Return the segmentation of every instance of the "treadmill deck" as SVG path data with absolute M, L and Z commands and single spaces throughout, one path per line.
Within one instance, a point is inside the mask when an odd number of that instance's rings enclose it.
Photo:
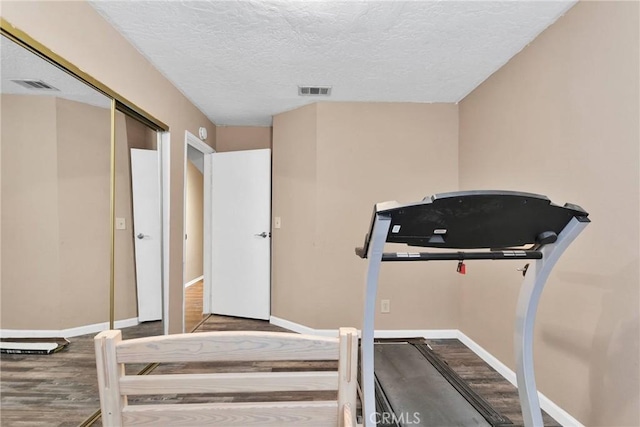
M 485 419 L 432 365 L 414 346 L 407 343 L 376 343 L 374 348 L 375 354 L 375 374 L 382 387 L 395 415 L 397 425 L 450 427 L 471 426 L 492 426 Z M 381 425 L 396 425 L 391 422 L 394 415 L 378 414 L 378 420 Z

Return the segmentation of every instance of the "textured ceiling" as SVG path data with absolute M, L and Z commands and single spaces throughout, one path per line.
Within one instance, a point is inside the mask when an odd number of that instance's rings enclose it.
M 297 1 L 93 1 L 92 5 L 217 125 L 271 125 L 271 116 L 315 101 L 458 102 L 524 47 L 575 3 L 570 1 Z M 298 97 L 296 85 L 329 85 L 333 87 L 331 97 Z
M 20 46 L 3 36 L 0 43 L 1 78 L 0 83 L 0 92 L 4 94 L 39 95 L 59 97 L 105 108 L 110 108 L 110 99 L 63 71 Z M 42 90 L 33 90 L 25 88 L 11 81 L 15 79 L 24 79 L 41 80 L 58 89 L 58 91 Z

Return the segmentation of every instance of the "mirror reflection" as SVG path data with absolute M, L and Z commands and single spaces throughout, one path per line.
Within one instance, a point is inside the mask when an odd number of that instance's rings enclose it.
M 163 311 L 162 284 L 162 265 L 161 261 L 162 245 L 160 173 L 156 131 L 133 118 L 117 111 L 115 127 L 116 133 L 116 166 L 115 249 L 116 319 L 123 319 L 122 327 L 116 323 L 116 328 L 123 328 L 129 322 L 139 325 L 132 332 L 133 336 L 159 335 L 163 333 L 162 315 Z
M 13 425 L 23 422 L 45 425 L 58 418 L 76 426 L 99 408 L 92 337 L 100 330 L 108 328 L 110 276 L 110 188 L 111 100 L 55 66 L 3 36 L 1 40 L 1 123 L 0 145 L 1 163 L 1 252 L 2 398 L 1 425 Z
M 108 321 L 109 306 L 110 190 L 110 99 L 8 39 L 2 36 L 2 134 L 2 253 L 2 328 L 19 331 L 56 331 L 71 336 L 91 325 Z
M 1 39 L 0 228 L 0 262 L 2 381 L 2 409 L 0 423 L 10 425 L 26 421 L 48 425 L 58 419 L 77 426 L 99 410 L 99 405 L 93 337 L 100 331 L 108 328 L 110 318 L 111 176 L 111 99 L 2 35 Z M 116 112 L 116 194 L 115 215 L 118 219 L 115 232 L 115 327 L 122 330 L 125 338 L 162 334 L 162 304 L 160 194 L 156 132 L 121 112 Z M 147 160 L 136 166 L 132 162 L 136 150 L 143 152 Z M 142 197 L 135 194 L 136 184 L 142 188 Z M 144 366 L 129 366 L 134 371 Z M 139 247 L 137 241 L 150 245 Z M 143 289 L 142 280 L 149 286 Z

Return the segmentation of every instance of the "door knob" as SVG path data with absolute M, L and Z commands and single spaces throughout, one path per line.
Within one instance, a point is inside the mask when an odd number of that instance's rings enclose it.
M 143 239 L 144 237 L 148 237 L 142 233 L 138 233 L 136 237 L 139 239 Z
M 260 237 L 265 238 L 268 236 L 270 236 L 270 233 L 265 232 L 261 232 L 263 233 L 255 234 L 256 237 Z

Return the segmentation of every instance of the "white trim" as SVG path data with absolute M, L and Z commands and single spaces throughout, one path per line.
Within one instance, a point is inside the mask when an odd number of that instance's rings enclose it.
M 211 192 L 211 186 L 207 184 L 211 182 L 211 168 L 206 166 L 203 175 L 204 190 L 203 201 L 203 268 L 204 272 L 203 277 L 204 282 L 203 297 L 203 312 L 207 312 L 205 309 L 209 307 L 206 296 L 210 294 L 209 290 L 211 285 L 210 282 L 210 250 L 212 243 L 212 239 L 210 231 L 211 209 L 210 203 L 211 197 L 205 193 Z M 191 146 L 202 153 L 205 157 L 205 166 L 207 164 L 206 155 L 214 153 L 215 150 L 197 137 L 188 131 L 185 131 L 184 149 L 183 192 L 183 209 L 182 242 L 183 250 L 182 262 L 183 284 L 184 280 L 186 257 L 186 245 L 184 239 L 186 232 L 186 214 L 187 178 L 188 146 Z M 182 332 L 185 332 L 185 309 L 184 287 L 183 288 L 182 319 Z
M 170 132 L 158 132 L 158 151 L 161 157 L 160 167 L 161 181 L 162 224 L 162 271 L 163 291 L 162 295 L 163 305 L 163 334 L 168 336 L 169 330 L 169 298 L 170 276 L 170 203 Z
M 191 286 L 204 279 L 204 275 L 197 277 L 194 279 L 184 284 L 184 287 L 187 288 Z
M 338 329 L 316 329 L 312 328 L 274 316 L 270 316 L 269 322 L 274 325 L 302 334 L 336 337 L 338 334 Z
M 374 337 L 383 339 L 398 338 L 423 337 L 429 339 L 451 339 L 458 338 L 460 332 L 456 329 L 446 330 L 417 330 L 375 330 Z M 270 323 L 298 333 L 311 335 L 330 336 L 332 337 L 337 336 L 338 329 L 315 329 L 284 319 L 274 316 L 270 316 Z M 361 330 L 357 330 L 360 337 L 361 335 Z
M 517 387 L 516 373 L 465 334 L 458 330 L 458 334 L 457 338 L 466 346 L 482 359 L 513 385 Z M 559 423 L 564 426 L 579 427 L 585 427 L 580 422 L 539 391 L 538 394 L 541 408 L 545 411 Z
M 459 330 L 453 329 L 451 330 L 447 329 L 443 329 L 439 330 L 374 330 L 374 337 L 386 339 L 391 338 L 403 338 L 422 337 L 428 339 L 450 339 L 457 338 Z
M 429 339 L 458 339 L 467 347 L 513 385 L 517 386 L 516 373 L 494 356 L 458 329 L 426 330 L 417 330 L 375 330 L 373 335 L 377 338 L 398 338 L 421 337 Z M 545 411 L 559 423 L 564 426 L 579 427 L 585 427 L 580 422 L 540 392 L 538 391 L 541 408 Z M 298 333 L 313 335 L 328 336 L 337 336 L 337 329 L 315 329 L 287 320 L 274 316 L 270 316 L 270 323 Z
M 203 197 L 203 294 L 203 313 L 211 313 L 212 297 L 212 257 L 213 247 L 212 224 L 212 211 L 213 207 L 212 202 L 213 180 L 213 157 L 214 153 L 204 154 Z
M 204 154 L 210 154 L 216 151 L 210 146 L 193 134 L 188 131 L 185 131 L 185 143 L 187 143 L 193 147 Z
M 0 329 L 0 337 L 5 338 L 53 338 L 62 337 L 66 338 L 89 334 L 96 333 L 109 329 L 109 322 L 101 322 L 103 323 L 98 323 L 60 330 L 32 330 Z M 138 325 L 139 323 L 137 316 L 136 318 L 132 318 L 115 321 L 114 326 L 115 329 L 120 329 Z

